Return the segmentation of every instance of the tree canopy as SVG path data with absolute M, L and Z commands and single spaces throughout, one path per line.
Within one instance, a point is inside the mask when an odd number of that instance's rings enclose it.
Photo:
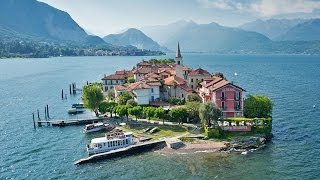
M 201 100 L 199 96 L 197 94 L 189 93 L 187 96 L 187 100 L 185 101 L 190 102 L 201 102 Z
M 100 112 L 104 114 L 108 112 L 109 112 L 111 116 L 112 118 L 112 113 L 114 112 L 113 108 L 117 106 L 117 103 L 113 102 L 111 102 L 103 101 L 99 106 L 99 112 Z
M 222 114 L 221 110 L 214 104 L 211 102 L 207 102 L 209 103 L 204 103 L 200 105 L 199 111 L 199 115 L 203 126 L 211 126 L 211 121 L 214 121 L 214 127 L 216 123 L 216 122 L 220 117 L 221 119 Z
M 170 116 L 172 121 L 177 121 L 179 124 L 184 121 L 187 117 L 187 112 L 186 108 L 179 107 L 177 108 L 172 109 L 169 113 Z
M 118 97 L 118 101 L 119 105 L 126 105 L 128 100 L 133 99 L 132 95 L 128 92 L 126 91 L 124 92 L 123 93 L 123 94 Z
M 198 122 L 199 120 L 199 108 L 201 103 L 199 102 L 194 101 L 192 102 L 188 102 L 186 103 L 186 107 L 189 117 L 192 122 Z
M 99 106 L 103 100 L 104 99 L 102 89 L 97 85 L 87 85 L 83 87 L 82 97 L 82 101 L 83 101 L 85 107 L 95 112 L 96 116 L 98 116 L 98 110 Z
M 141 106 L 134 106 L 136 107 L 132 107 L 128 109 L 128 113 L 133 116 L 135 116 L 135 117 L 137 121 L 137 118 L 142 116 L 143 112 L 143 110 Z
M 245 117 L 252 118 L 266 118 L 271 116 L 272 115 L 273 105 L 272 101 L 266 96 L 254 96 L 250 95 L 245 99 L 244 104 L 244 113 Z
M 157 119 L 162 119 L 164 125 L 165 111 L 162 107 L 158 107 L 158 109 L 157 107 L 154 113 L 154 117 L 159 118 Z

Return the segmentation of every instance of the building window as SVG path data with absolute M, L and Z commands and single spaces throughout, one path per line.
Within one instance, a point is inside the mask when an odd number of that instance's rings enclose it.
M 234 92 L 234 99 L 236 100 L 240 100 L 240 92 Z
M 182 94 L 182 98 L 184 98 L 184 94 Z
M 151 96 L 151 102 L 155 101 L 154 100 L 154 96 Z
M 116 80 L 116 84 L 118 84 L 118 80 Z
M 154 91 L 153 87 L 152 89 L 151 87 L 151 93 L 155 92 Z
M 240 102 L 239 101 L 235 101 L 234 104 L 235 111 L 236 110 L 240 110 L 241 109 Z
M 225 92 L 223 90 L 221 93 L 221 99 L 224 100 L 225 100 L 226 96 L 225 98 Z
M 191 85 L 192 90 L 193 89 L 193 85 Z
M 191 78 L 191 82 L 193 82 L 193 78 Z
M 108 91 L 108 86 L 105 86 L 105 91 Z
M 113 86 L 110 86 L 110 90 L 113 89 Z
M 222 100 L 221 105 L 222 110 L 225 110 L 226 109 L 225 104 L 224 100 L 223 102 Z

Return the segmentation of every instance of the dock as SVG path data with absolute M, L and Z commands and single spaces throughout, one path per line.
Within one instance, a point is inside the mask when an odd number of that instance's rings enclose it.
M 103 160 L 108 159 L 116 158 L 126 156 L 140 153 L 145 152 L 152 150 L 156 150 L 161 149 L 167 146 L 166 141 L 164 140 L 160 140 L 158 141 L 150 142 L 139 144 L 133 145 L 129 147 L 119 149 L 110 151 L 109 152 L 101 153 L 90 156 L 86 158 L 81 159 L 73 163 L 76 165 L 84 164 L 87 163 L 91 163 Z
M 95 118 L 90 118 L 76 119 L 58 120 L 43 120 L 37 121 L 39 127 L 40 126 L 45 125 L 52 126 L 56 126 L 61 127 L 75 125 L 82 125 L 94 123 L 100 121 L 106 120 L 106 118 L 102 118 L 94 117 Z

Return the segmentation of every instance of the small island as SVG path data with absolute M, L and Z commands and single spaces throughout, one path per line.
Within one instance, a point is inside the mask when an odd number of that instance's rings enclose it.
M 240 152 L 244 154 L 264 147 L 267 142 L 272 136 L 272 114 L 273 102 L 265 96 L 242 95 L 246 90 L 231 82 L 220 72 L 211 73 L 201 68 L 193 69 L 184 65 L 179 43 L 175 59 L 153 59 L 139 62 L 132 70 L 121 70 L 109 75 L 104 75 L 101 83 L 87 84 L 83 89 L 82 99 L 85 106 L 95 112 L 96 116 L 103 116 L 111 123 L 116 124 L 121 131 L 132 132 L 139 142 L 152 141 L 167 139 L 169 149 L 165 148 L 162 153 L 209 151 Z

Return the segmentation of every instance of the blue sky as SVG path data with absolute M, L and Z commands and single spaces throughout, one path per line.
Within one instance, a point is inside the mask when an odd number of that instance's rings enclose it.
M 112 33 L 118 33 L 125 29 L 132 27 L 140 27 L 154 25 L 162 25 L 171 23 L 180 20 L 192 20 L 198 23 L 205 23 L 216 22 L 222 25 L 229 26 L 237 26 L 243 23 L 258 19 L 281 18 L 316 18 L 320 17 L 320 0 L 39 0 L 64 11 L 68 12 L 77 23 L 85 29 L 90 32 L 97 35 L 102 36 Z

